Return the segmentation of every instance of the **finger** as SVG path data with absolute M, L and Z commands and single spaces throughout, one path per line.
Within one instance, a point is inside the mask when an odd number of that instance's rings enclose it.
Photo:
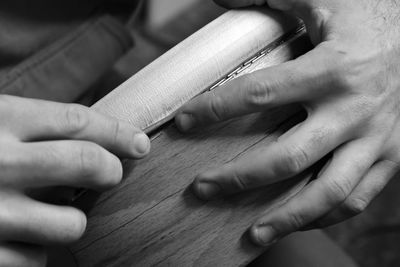
M 331 211 L 342 203 L 356 186 L 376 159 L 376 156 L 379 146 L 371 141 L 358 140 L 345 145 L 335 153 L 331 162 L 323 173 L 303 190 L 287 202 L 273 210 L 258 220 L 251 228 L 250 233 L 253 240 L 256 244 L 267 246 L 282 237 L 290 233 L 298 230 Z
M 290 103 L 305 101 L 322 96 L 326 96 L 332 92 L 332 86 L 326 86 L 332 78 L 329 69 L 333 66 L 327 67 L 328 58 L 328 53 L 324 47 L 320 46 L 311 51 L 305 55 L 295 60 L 248 74 L 235 79 L 228 83 L 211 91 L 200 95 L 192 100 L 179 110 L 175 120 L 178 127 L 183 131 L 187 131 L 193 128 L 229 119 L 235 117 L 268 109 L 272 107 Z
M 10 267 L 45 267 L 47 259 L 45 251 L 42 247 L 37 246 L 28 244 L 14 243 L 2 243 L 0 246 L 0 265 Z
M 384 160 L 373 165 L 372 167 L 361 181 L 341 205 L 337 208 L 316 221 L 312 226 L 323 228 L 341 222 L 357 215 L 364 211 L 370 203 L 383 189 L 399 170 L 399 166 L 395 163 L 390 161 Z
M 7 106 L 4 102 L 8 103 L 10 116 L 7 127 L 23 141 L 31 141 L 55 139 L 70 139 L 85 140 L 97 143 L 118 156 L 138 158 L 142 157 L 148 153 L 150 148 L 150 142 L 147 136 L 138 129 L 128 123 L 107 117 L 96 112 L 84 106 L 73 104 L 64 104 L 46 101 L 19 98 L 10 96 L 2 98 L 3 105 Z
M 70 207 L 58 206 L 42 203 L 12 192 L 6 192 L 2 191 L 2 201 L 0 204 L 0 240 L 9 241 L 14 241 L 27 243 L 44 245 L 59 244 L 67 244 L 78 240 L 82 235 L 86 227 L 86 217 L 80 210 Z
M 84 141 L 50 141 L 48 142 L 39 142 L 14 145 L 12 149 L 13 153 L 2 155 L 0 160 L 4 162 L 1 175 L 0 185 L 21 189 L 22 188 L 37 188 L 51 186 L 64 186 L 83 187 L 98 190 L 103 190 L 117 185 L 122 180 L 122 165 L 120 160 L 115 156 L 97 144 Z
M 198 196 L 203 199 L 209 199 L 221 194 L 230 194 L 245 190 L 270 184 L 289 178 L 301 172 L 312 165 L 330 152 L 340 144 L 349 138 L 345 124 L 330 110 L 321 110 L 306 120 L 306 121 L 283 136 L 277 142 L 265 147 L 246 154 L 234 162 L 229 163 L 219 168 L 205 172 L 197 177 L 194 182 L 193 189 Z M 326 121 L 330 122 L 328 125 Z

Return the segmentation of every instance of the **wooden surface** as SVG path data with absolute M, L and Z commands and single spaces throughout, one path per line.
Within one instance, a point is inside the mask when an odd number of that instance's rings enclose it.
M 254 115 L 216 126 L 197 134 L 182 136 L 173 125 L 169 127 L 152 140 L 153 151 L 149 157 L 140 161 L 128 161 L 124 164 L 126 177 L 122 184 L 113 190 L 103 194 L 93 202 L 94 206 L 90 211 L 87 232 L 82 240 L 72 248 L 74 254 L 80 266 L 240 266 L 247 263 L 261 253 L 261 249 L 253 246 L 246 238 L 247 227 L 262 213 L 299 190 L 305 183 L 305 179 L 293 179 L 287 182 L 233 197 L 206 203 L 196 199 L 189 190 L 189 186 L 196 174 L 234 159 L 250 150 L 273 142 L 282 132 L 299 120 L 299 116 L 289 119 L 297 112 L 289 108 L 284 110 L 268 112 L 264 114 Z M 81 202 L 88 203 L 90 196 L 88 195 Z
M 76 204 L 84 208 L 88 215 L 88 229 L 82 240 L 71 248 L 80 266 L 241 266 L 248 263 L 264 251 L 260 248 L 253 246 L 247 238 L 246 231 L 250 224 L 264 212 L 274 207 L 300 190 L 311 176 L 307 172 L 286 182 L 236 196 L 211 202 L 204 202 L 197 199 L 190 192 L 190 185 L 195 175 L 208 169 L 236 159 L 249 151 L 274 142 L 279 135 L 302 119 L 298 107 L 287 107 L 262 114 L 255 114 L 211 127 L 195 134 L 181 135 L 172 124 L 159 131 L 152 138 L 152 153 L 145 160 L 124 162 L 124 179 L 120 186 L 103 194 L 87 194 Z M 307 50 L 307 42 L 303 37 L 295 41 L 281 46 L 271 61 L 275 64 L 300 54 Z M 115 102 L 118 106 L 118 97 L 114 97 Z M 125 103 L 130 99 L 123 98 Z

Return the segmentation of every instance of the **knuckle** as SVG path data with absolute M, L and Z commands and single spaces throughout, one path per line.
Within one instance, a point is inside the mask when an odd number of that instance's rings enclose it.
M 88 113 L 86 109 L 79 105 L 74 104 L 70 104 L 65 110 L 65 115 L 64 126 L 66 131 L 72 134 L 75 134 L 80 132 L 86 128 L 89 123 L 89 118 Z
M 336 74 L 331 76 L 334 77 L 335 86 L 340 90 L 343 91 L 352 91 L 355 86 L 355 82 L 356 84 L 355 78 L 350 72 L 346 72 L 342 69 L 335 69 L 334 71 L 335 73 Z
M 80 170 L 83 176 L 94 184 L 96 188 L 101 190 L 113 187 L 118 184 L 119 184 L 122 178 L 122 166 L 119 160 L 115 157 L 111 155 L 109 157 L 101 148 L 94 144 L 86 144 L 88 145 L 81 146 L 79 156 L 80 166 Z
M 240 174 L 236 171 L 233 172 L 233 178 L 232 176 L 231 182 L 232 186 L 235 191 L 242 191 L 248 189 L 249 186 L 248 185 L 246 182 L 246 179 Z
M 16 152 L 14 148 L 12 148 L 6 153 L 1 153 L 0 156 L 0 172 L 2 173 L 2 177 L 0 180 L 0 184 L 5 185 L 15 184 L 16 180 L 12 179 L 9 178 L 14 177 L 15 177 L 15 174 L 20 170 L 24 168 L 26 164 L 29 164 L 23 157 L 20 153 Z
M 316 129 L 312 130 L 311 134 L 308 140 L 305 142 L 307 147 L 315 147 L 324 146 L 324 145 L 327 141 L 330 138 L 339 132 L 340 128 L 339 124 L 333 123 L 329 126 L 323 126 Z
M 248 76 L 244 76 L 245 82 L 244 91 L 245 89 L 244 95 L 245 93 L 245 100 L 247 105 L 256 107 L 267 104 L 267 103 L 271 102 L 273 96 L 273 92 L 270 86 L 264 82 L 257 78 L 252 75 L 246 75 Z
M 346 48 L 339 44 L 335 44 L 335 46 L 330 46 L 328 50 L 329 64 L 325 69 L 328 80 L 332 82 L 334 87 L 340 90 L 346 91 L 350 91 L 358 87 L 364 87 L 363 85 L 365 82 L 365 73 L 366 73 L 363 60 L 365 60 L 355 53 L 350 51 Z
M 359 197 L 349 197 L 345 202 L 343 206 L 345 210 L 346 214 L 355 215 L 362 213 L 367 207 L 369 202 Z
M 113 122 L 113 130 L 114 128 L 113 135 L 113 143 L 114 145 L 118 144 L 119 141 L 122 135 L 122 126 L 120 121 L 118 120 L 117 120 Z M 129 139 L 132 140 L 132 139 L 133 138 Z
M 288 220 L 289 226 L 291 229 L 292 230 L 296 230 L 303 227 L 306 224 L 307 220 L 304 215 L 300 212 L 291 210 L 288 214 Z
M 210 112 L 211 110 L 212 115 L 214 120 L 219 121 L 220 121 L 224 120 L 226 112 L 226 107 L 223 100 L 221 96 L 214 91 L 211 91 Z
M 263 85 L 259 82 L 255 82 L 247 91 L 246 99 L 246 103 L 247 105 L 257 107 L 262 106 L 268 104 L 272 102 L 272 92 L 273 94 L 271 87 L 267 85 Z
M 327 77 L 327 79 L 325 79 L 331 83 L 335 89 L 336 88 L 346 91 L 353 86 L 351 86 L 351 81 L 349 80 L 349 76 L 343 70 L 343 66 L 341 69 L 340 65 L 343 63 L 335 63 L 337 64 L 333 64 L 325 69 L 325 77 Z
M 352 114 L 350 118 L 350 122 L 354 125 L 364 125 L 367 121 L 367 125 L 368 123 L 376 114 L 376 112 L 378 108 L 378 102 L 376 98 L 374 99 L 364 96 L 360 96 L 352 102 L 349 107 L 350 114 Z M 361 130 L 364 127 L 360 127 Z
M 327 183 L 328 197 L 330 201 L 331 201 L 333 205 L 344 201 L 348 196 L 351 191 L 351 186 L 347 179 L 330 179 Z
M 293 146 L 292 147 L 284 149 L 282 157 L 282 172 L 288 175 L 294 175 L 300 172 L 307 166 L 309 161 L 309 157 L 307 153 L 302 147 L 298 146 L 297 147 Z
M 326 44 L 321 46 L 324 50 L 325 54 L 327 58 L 326 63 L 323 68 L 320 69 L 321 73 L 320 74 L 327 79 L 330 83 L 337 84 L 341 84 L 341 81 L 343 81 L 343 85 L 346 85 L 347 77 L 346 69 L 348 68 L 348 52 L 343 48 L 339 45 Z
M 102 166 L 103 161 L 103 157 L 102 152 L 96 145 L 86 144 L 79 147 L 79 170 L 81 171 L 82 175 L 86 177 L 88 176 L 92 176 L 93 174 L 96 170 L 98 166 Z
M 353 159 L 352 163 L 352 167 L 355 173 L 361 174 L 366 172 L 370 166 L 370 165 L 367 159 L 366 161 L 366 156 L 362 157 L 361 155 L 360 158 L 354 159 Z M 352 185 L 351 180 L 345 177 L 343 177 L 343 182 L 346 186 L 349 191 L 352 191 Z

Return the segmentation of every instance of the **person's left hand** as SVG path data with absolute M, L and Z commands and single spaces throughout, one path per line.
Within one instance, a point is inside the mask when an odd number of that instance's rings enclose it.
M 260 218 L 252 227 L 250 231 L 254 241 L 261 245 L 267 245 L 294 231 L 311 227 L 324 227 L 346 219 L 364 210 L 399 169 L 400 153 L 400 25 L 398 18 L 400 7 L 395 1 L 367 0 L 268 0 L 269 7 L 292 13 L 303 19 L 315 47 L 312 51 L 295 60 L 241 77 L 223 86 L 195 98 L 181 109 L 176 117 L 177 126 L 183 131 L 250 113 L 264 111 L 272 107 L 292 103 L 301 103 L 309 113 L 307 119 L 282 136 L 277 142 L 246 155 L 236 161 L 199 175 L 194 181 L 195 194 L 204 199 L 209 199 L 222 194 L 229 194 L 278 182 L 298 174 L 332 151 L 333 156 L 315 180 L 289 201 Z M 218 3 L 231 7 L 243 6 L 264 1 L 239 0 L 235 1 L 219 0 Z

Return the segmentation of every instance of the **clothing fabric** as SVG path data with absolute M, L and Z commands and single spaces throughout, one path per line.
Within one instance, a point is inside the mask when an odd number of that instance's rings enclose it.
M 0 93 L 28 97 L 60 101 L 65 101 L 65 94 L 78 98 L 86 88 L 91 87 L 132 45 L 132 39 L 124 24 L 131 13 L 137 5 L 139 1 L 129 0 L 1 0 L 0 5 Z

